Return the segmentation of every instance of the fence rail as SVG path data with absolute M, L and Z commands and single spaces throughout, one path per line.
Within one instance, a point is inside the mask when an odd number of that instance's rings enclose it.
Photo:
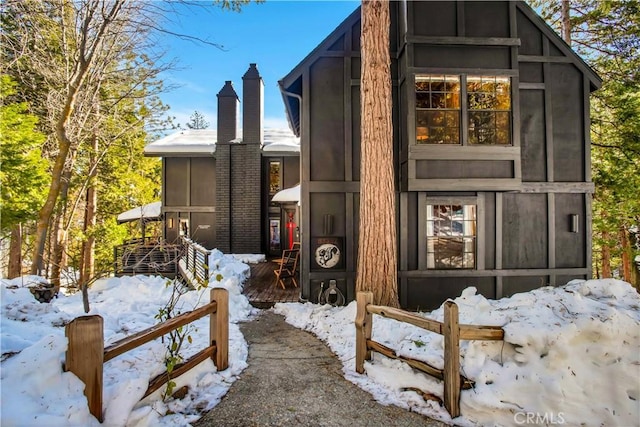
M 371 360 L 371 351 L 375 351 L 391 358 L 401 360 L 408 364 L 412 367 L 436 378 L 444 381 L 444 404 L 452 419 L 460 415 L 460 390 L 471 388 L 474 383 L 460 374 L 460 364 L 459 343 L 460 339 L 471 340 L 504 340 L 504 330 L 500 327 L 459 324 L 458 306 L 452 301 L 446 301 L 444 307 L 444 321 L 440 322 L 422 317 L 406 311 L 390 307 L 373 305 L 373 294 L 369 292 L 358 292 L 356 297 L 357 303 L 357 312 L 355 321 L 356 331 L 356 372 L 364 373 L 364 360 Z M 372 340 L 373 314 L 407 323 L 444 336 L 444 369 L 439 369 L 419 360 L 399 355 L 392 349 L 382 344 Z
M 103 318 L 97 315 L 79 317 L 66 325 L 65 332 L 69 342 L 65 360 L 65 370 L 73 373 L 85 383 L 85 394 L 87 398 L 90 412 L 102 423 L 102 410 L 103 364 L 107 361 L 207 315 L 210 315 L 209 336 L 209 345 L 173 370 L 172 375 L 175 378 L 191 369 L 209 357 L 212 359 L 218 370 L 225 370 L 228 366 L 228 290 L 216 287 L 210 291 L 210 302 L 206 305 L 190 312 L 183 314 L 118 341 L 104 349 Z M 150 381 L 145 397 L 157 390 L 169 380 L 166 371 Z

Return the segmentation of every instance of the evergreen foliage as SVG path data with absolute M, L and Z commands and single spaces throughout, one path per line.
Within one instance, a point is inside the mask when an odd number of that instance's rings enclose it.
M 636 0 L 572 0 L 568 2 L 570 15 L 568 21 L 570 27 L 572 47 L 593 67 L 603 80 L 602 88 L 592 94 L 591 101 L 592 178 L 596 186 L 593 208 L 594 242 L 594 269 L 597 276 L 607 278 L 612 267 L 621 266 L 619 276 L 639 286 L 637 275 L 623 273 L 635 256 L 640 255 L 638 227 L 640 223 L 640 3 Z M 561 2 L 550 0 L 536 0 L 531 2 L 558 32 L 562 22 Z
M 28 105 L 24 102 L 15 102 L 16 84 L 8 75 L 0 75 L 0 184 L 2 199 L 1 230 L 5 231 L 16 224 L 26 222 L 35 218 L 35 214 L 43 202 L 48 179 L 47 170 L 47 163 L 41 156 L 40 146 L 45 142 L 45 136 L 36 129 L 38 118 L 28 112 Z

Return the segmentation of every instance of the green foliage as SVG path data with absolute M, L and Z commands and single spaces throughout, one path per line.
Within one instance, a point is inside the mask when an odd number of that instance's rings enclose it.
M 45 189 L 48 183 L 47 168 L 47 163 L 41 156 L 40 146 L 44 143 L 45 139 L 44 135 L 36 130 L 38 119 L 33 115 L 28 113 L 28 105 L 23 102 L 15 102 L 11 100 L 16 93 L 16 84 L 8 75 L 0 75 L 0 176 L 2 203 L 1 228 L 4 230 L 16 224 L 34 219 L 36 213 L 44 201 Z
M 172 374 L 174 370 L 179 364 L 185 362 L 181 352 L 185 339 L 191 344 L 192 338 L 190 335 L 192 328 L 191 324 L 174 329 L 168 335 L 168 341 L 166 344 L 165 363 L 167 378 L 167 386 L 163 392 L 163 399 L 165 400 L 173 394 L 176 384 L 172 379 Z M 172 287 L 172 293 L 165 306 L 161 308 L 155 317 L 161 323 L 166 321 L 179 315 L 179 302 L 182 295 L 190 290 L 177 280 L 166 281 L 166 287 Z
M 610 248 L 614 265 L 619 264 L 621 251 L 618 235 L 621 230 L 628 233 L 640 224 L 640 199 L 638 191 L 640 185 L 640 75 L 640 2 L 636 0 L 617 1 L 613 0 L 570 0 L 570 22 L 573 48 L 593 67 L 603 80 L 602 87 L 591 95 L 592 178 L 596 187 L 593 206 L 594 260 L 598 262 L 598 254 L 603 246 Z M 532 4 L 558 32 L 561 23 L 560 2 L 549 0 L 532 0 Z M 637 246 L 633 255 L 640 254 Z

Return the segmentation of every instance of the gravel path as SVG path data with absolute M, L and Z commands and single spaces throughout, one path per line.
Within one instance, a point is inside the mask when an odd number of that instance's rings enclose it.
M 216 407 L 193 425 L 197 427 L 228 426 L 359 426 L 444 426 L 444 424 L 394 406 L 384 406 L 374 401 L 371 395 L 344 379 L 340 362 L 324 343 L 311 334 L 287 324 L 282 316 L 264 310 L 261 315 L 252 321 L 241 324 L 241 329 L 249 345 L 248 366 L 239 379 L 233 384 L 228 393 Z

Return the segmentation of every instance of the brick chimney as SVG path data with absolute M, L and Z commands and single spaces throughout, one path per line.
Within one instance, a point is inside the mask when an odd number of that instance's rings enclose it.
M 238 112 L 238 106 L 239 102 L 238 97 L 234 89 L 231 81 L 226 81 L 224 86 L 217 95 L 218 100 L 217 139 L 217 143 L 226 143 L 237 138 Z
M 264 84 L 255 63 L 251 63 L 248 69 L 242 78 L 243 82 L 243 142 L 249 144 L 262 144 L 263 140 L 263 119 L 264 111 L 263 102 Z

